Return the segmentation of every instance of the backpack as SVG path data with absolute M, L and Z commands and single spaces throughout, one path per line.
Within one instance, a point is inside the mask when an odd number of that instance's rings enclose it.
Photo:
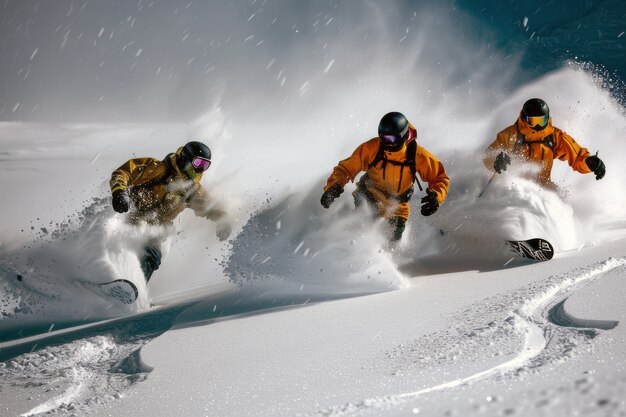
M 380 144 L 376 155 L 373 161 L 368 166 L 368 170 L 382 161 L 383 177 L 387 163 L 404 168 L 408 166 L 411 172 L 412 180 L 418 184 L 418 188 L 423 192 L 423 189 L 416 174 L 415 159 L 417 148 L 417 144 L 415 140 L 413 140 L 407 145 L 406 152 L 406 158 L 404 162 L 400 162 L 387 159 L 382 144 Z M 404 171 L 403 169 L 400 172 L 400 178 L 398 184 L 398 193 L 402 182 L 402 175 Z
M 537 141 L 530 141 L 526 140 L 526 136 L 521 132 L 518 125 L 516 120 L 515 124 L 517 135 L 516 141 L 514 147 L 514 152 L 521 153 L 520 148 L 524 145 L 528 145 L 528 158 L 531 159 L 531 144 L 542 144 L 548 147 L 552 151 L 553 157 L 555 154 L 555 144 L 554 137 L 552 133 L 541 140 Z M 543 159 L 543 153 L 542 155 L 542 161 Z

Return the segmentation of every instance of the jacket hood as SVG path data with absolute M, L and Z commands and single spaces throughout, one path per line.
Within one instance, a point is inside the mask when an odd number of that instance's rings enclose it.
M 521 112 L 516 122 L 520 132 L 525 136 L 528 141 L 541 140 L 546 137 L 553 133 L 555 129 L 552 125 L 552 119 L 549 117 L 548 122 L 545 128 L 541 130 L 535 130 L 528 125 L 522 118 Z
M 197 173 L 193 178 L 189 178 L 188 174 L 181 170 L 178 164 L 178 158 L 183 148 L 184 147 L 180 147 L 175 153 L 172 153 L 167 156 L 170 160 L 172 166 L 173 166 L 177 176 L 183 176 L 192 180 L 196 183 L 199 183 L 202 177 L 203 173 Z

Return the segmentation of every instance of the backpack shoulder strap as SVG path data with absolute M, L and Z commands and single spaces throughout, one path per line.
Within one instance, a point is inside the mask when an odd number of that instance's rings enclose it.
M 372 161 L 368 166 L 368 170 L 376 165 L 382 160 L 386 159 L 384 155 L 384 150 L 382 144 L 381 145 L 379 141 L 379 146 L 375 157 Z
M 530 148 L 530 144 L 535 143 L 539 143 L 544 145 L 551 149 L 551 150 L 554 155 L 555 147 L 554 134 L 552 133 L 545 137 L 539 141 L 527 141 L 525 135 L 520 131 L 519 127 L 516 121 L 515 125 L 517 133 L 517 136 L 515 145 L 514 150 L 518 150 L 521 145 L 527 144 Z
M 411 172 L 412 178 L 417 184 L 420 191 L 424 191 L 417 175 L 416 168 L 416 160 L 417 144 L 415 140 L 412 140 L 407 146 L 407 153 L 406 164 L 408 165 Z

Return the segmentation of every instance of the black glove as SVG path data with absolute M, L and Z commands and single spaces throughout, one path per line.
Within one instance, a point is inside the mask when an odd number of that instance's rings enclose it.
M 436 212 L 439 206 L 437 195 L 432 189 L 426 188 L 426 196 L 422 197 L 421 202 L 421 214 L 424 216 L 430 216 Z
M 596 176 L 596 180 L 600 180 L 605 176 L 606 170 L 605 164 L 603 162 L 596 154 L 591 156 L 587 157 L 585 161 L 587 165 Z
M 112 195 L 112 205 L 114 210 L 119 213 L 126 213 L 129 209 L 129 198 L 128 194 L 126 190 L 116 190 Z
M 343 192 L 343 188 L 338 184 L 334 184 L 324 192 L 321 198 L 321 203 L 324 208 L 329 208 L 333 201 L 340 196 Z
M 511 164 L 511 160 L 510 156 L 506 153 L 502 151 L 502 152 L 499 153 L 495 159 L 494 164 L 494 169 L 499 175 L 502 171 L 506 171 L 509 164 Z

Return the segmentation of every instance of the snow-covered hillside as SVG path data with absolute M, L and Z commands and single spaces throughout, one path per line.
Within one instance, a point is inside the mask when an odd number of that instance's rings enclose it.
M 0 109 L 0 409 L 1 415 L 310 416 L 512 415 L 517 416 L 626 415 L 624 276 L 626 272 L 625 112 L 617 95 L 622 81 L 591 63 L 544 63 L 538 74 L 520 66 L 527 59 L 507 50 L 476 25 L 478 11 L 455 3 L 425 2 L 414 9 L 401 2 L 384 11 L 376 1 L 358 7 L 346 3 L 308 4 L 251 1 L 247 4 L 185 2 L 171 9 L 154 3 L 106 11 L 105 2 L 69 5 L 66 11 L 25 1 L 25 10 L 8 1 L 2 22 L 23 44 L 10 37 L 1 45 L 10 77 Z M 368 214 L 354 209 L 351 184 L 328 211 L 318 203 L 331 167 L 376 133 L 379 117 L 391 110 L 402 111 L 418 130 L 418 142 L 442 161 L 452 181 L 448 198 L 433 217 L 419 215 L 417 191 L 408 227 L 400 246 L 391 249 Z M 163 157 L 191 139 L 210 145 L 214 160 L 201 183 L 227 207 L 232 234 L 220 242 L 214 223 L 185 211 L 171 228 L 130 226 L 111 209 L 108 182 L 112 171 L 131 157 Z M 482 163 L 482 153 L 497 132 L 515 121 L 524 100 L 540 96 L 549 103 L 553 122 L 606 162 L 607 174 L 603 180 L 573 172 L 565 162 L 555 161 L 553 179 L 561 191 L 551 192 L 525 180 L 516 166 L 493 179 Z M 552 242 L 557 254 L 550 262 L 536 263 L 518 258 L 504 248 L 503 240 L 542 237 Z M 163 264 L 146 285 L 136 254 L 150 238 L 165 239 Z M 103 295 L 95 285 L 123 277 L 139 288 L 139 300 L 128 306 Z M 533 39 L 534 17 L 521 16 L 514 29 Z M 586 31 L 602 12 L 592 8 Z

